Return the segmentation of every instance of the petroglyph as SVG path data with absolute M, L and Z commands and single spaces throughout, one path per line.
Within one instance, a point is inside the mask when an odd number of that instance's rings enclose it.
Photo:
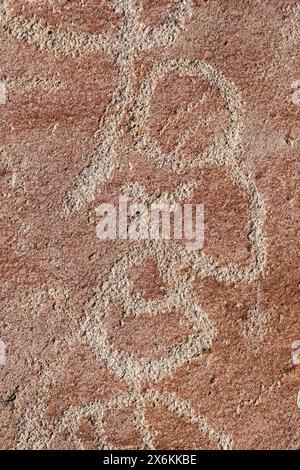
M 33 89 L 38 88 L 42 90 L 47 92 L 51 92 L 56 91 L 61 88 L 65 84 L 61 80 L 57 79 L 53 76 L 47 77 L 37 76 L 32 78 L 28 77 L 12 78 L 5 79 L 4 81 L 7 87 L 8 91 L 16 90 L 17 89 L 23 92 L 28 92 Z
M 154 447 L 154 439 L 145 416 L 146 406 L 160 403 L 189 422 L 198 424 L 199 431 L 219 443 L 222 450 L 232 447 L 231 439 L 210 427 L 204 417 L 199 417 L 188 402 L 171 393 L 160 393 L 155 388 L 156 381 L 169 376 L 179 367 L 199 359 L 205 350 L 212 347 L 216 329 L 199 305 L 189 276 L 181 270 L 187 266 L 198 276 L 212 276 L 218 280 L 228 282 L 251 281 L 263 273 L 267 255 L 263 227 L 265 212 L 263 200 L 250 176 L 236 158 L 240 149 L 241 105 L 239 92 L 234 85 L 212 66 L 204 62 L 184 58 L 155 61 L 142 80 L 137 96 L 133 96 L 134 62 L 141 51 L 172 45 L 192 13 L 192 1 L 180 0 L 167 16 L 166 20 L 158 27 L 145 27 L 140 20 L 141 6 L 131 0 L 106 1 L 115 11 L 123 13 L 121 24 L 115 35 L 110 36 L 57 30 L 49 34 L 50 26 L 36 18 L 24 19 L 13 14 L 7 1 L 0 1 L 0 22 L 6 33 L 51 53 L 78 56 L 97 51 L 108 53 L 116 67 L 119 79 L 117 87 L 102 117 L 97 134 L 98 142 L 88 164 L 77 177 L 64 202 L 63 213 L 66 217 L 75 214 L 87 203 L 93 200 L 101 182 L 110 180 L 120 164 L 117 146 L 122 118 L 129 108 L 130 127 L 129 132 L 141 156 L 179 175 L 187 168 L 200 167 L 207 163 L 227 168 L 232 182 L 247 195 L 251 209 L 248 237 L 252 248 L 252 259 L 246 267 L 221 263 L 199 251 L 187 252 L 185 247 L 173 242 L 149 241 L 131 243 L 129 252 L 114 263 L 103 283 L 97 287 L 86 307 L 85 314 L 80 326 L 82 336 L 96 356 L 112 374 L 123 380 L 131 390 L 106 401 L 96 401 L 81 407 L 69 407 L 51 429 L 46 427 L 43 418 L 45 411 L 44 399 L 51 384 L 51 370 L 46 371 L 41 382 L 41 395 L 37 404 L 32 405 L 20 419 L 18 448 L 49 448 L 55 436 L 65 428 L 69 430 L 73 447 L 80 449 L 84 447 L 76 433 L 80 420 L 88 414 L 95 416 L 99 448 L 112 448 L 106 441 L 102 421 L 106 409 L 135 405 L 134 418 L 146 449 Z M 169 153 L 162 153 L 158 143 L 147 134 L 147 120 L 150 109 L 150 102 L 158 82 L 173 71 L 180 77 L 198 77 L 219 93 L 227 108 L 227 127 L 224 133 L 202 153 L 182 158 L 180 151 L 190 135 L 197 131 L 197 124 L 180 135 L 176 145 Z M 113 301 L 118 303 L 126 315 L 135 317 L 153 315 L 176 308 L 190 323 L 190 334 L 182 341 L 171 348 L 166 355 L 156 360 L 135 357 L 131 351 L 119 351 L 109 339 L 102 319 Z M 149 256 L 155 261 L 160 275 L 167 287 L 163 298 L 147 301 L 131 293 L 128 272 Z M 192 193 L 196 185 L 196 180 L 163 195 L 149 194 L 136 183 L 123 189 L 132 192 L 146 203 L 156 199 L 179 200 Z M 194 109 L 191 102 L 181 113 Z M 145 381 L 149 386 L 146 392 L 140 388 Z M 201 102 L 206 96 L 200 96 L 196 102 Z
M 6 83 L 4 81 L 0 81 L 0 104 L 5 104 L 6 102 L 7 96 L 6 87 Z
M 295 340 L 292 344 L 292 361 L 294 365 L 299 365 L 300 363 L 300 340 Z
M 29 19 L 20 17 L 14 14 L 9 5 L 11 3 L 6 0 L 1 0 L 0 5 L 0 24 L 6 33 L 18 39 L 21 39 L 30 44 L 35 44 L 41 50 L 47 50 L 56 54 L 61 54 L 78 56 L 88 52 L 100 50 L 105 51 L 111 49 L 111 44 L 106 38 L 101 35 L 92 35 L 84 33 L 78 34 L 68 31 L 53 31 L 51 27 L 44 22 L 34 17 Z
M 2 366 L 6 364 L 6 346 L 4 342 L 0 338 L 0 366 Z
M 134 414 L 134 420 L 143 440 L 143 449 L 153 449 L 155 439 L 151 429 L 145 419 L 145 407 L 160 404 L 164 406 L 177 416 L 185 418 L 187 422 L 193 423 L 198 425 L 199 431 L 205 435 L 211 440 L 218 443 L 219 447 L 224 450 L 230 449 L 232 445 L 231 440 L 223 434 L 216 431 L 212 428 L 204 417 L 197 415 L 187 401 L 180 398 L 174 393 L 165 392 L 161 393 L 154 389 L 150 388 L 142 395 L 133 390 L 127 393 L 119 393 L 106 400 L 90 402 L 85 405 L 80 407 L 72 406 L 56 419 L 51 429 L 43 425 L 43 417 L 46 411 L 45 405 L 41 402 L 37 405 L 27 410 L 20 429 L 21 438 L 17 445 L 17 449 L 49 449 L 56 436 L 60 434 L 63 430 L 67 429 L 70 434 L 70 442 L 73 447 L 77 449 L 84 449 L 84 445 L 77 434 L 80 423 L 85 417 L 92 417 L 94 421 L 97 425 L 95 430 L 97 442 L 97 449 L 114 450 L 113 444 L 105 439 L 105 429 L 103 421 L 106 411 L 122 409 L 131 405 L 135 406 L 137 411 Z
M 265 311 L 261 311 L 257 306 L 252 307 L 248 313 L 248 317 L 246 322 L 242 322 L 242 332 L 250 348 L 251 348 L 253 342 L 257 342 L 261 341 L 266 334 L 268 330 L 268 324 L 272 315 L 272 310 Z
M 178 3 L 177 7 L 170 14 L 163 25 L 155 29 L 145 28 L 139 21 L 140 9 L 134 1 L 108 2 L 114 7 L 122 10 L 124 15 L 123 23 L 117 35 L 114 39 L 114 47 L 110 51 L 113 55 L 119 76 L 119 83 L 112 99 L 102 117 L 99 129 L 100 136 L 98 145 L 87 166 L 78 177 L 73 188 L 69 193 L 64 209 L 67 215 L 79 209 L 87 202 L 93 199 L 99 183 L 108 180 L 118 166 L 118 156 L 115 149 L 121 120 L 132 98 L 132 84 L 134 76 L 134 61 L 140 51 L 148 49 L 157 45 L 166 46 L 172 44 L 190 12 L 190 2 L 185 0 Z
M 300 80 L 297 80 L 292 83 L 292 88 L 294 91 L 291 98 L 292 103 L 298 106 L 300 105 Z

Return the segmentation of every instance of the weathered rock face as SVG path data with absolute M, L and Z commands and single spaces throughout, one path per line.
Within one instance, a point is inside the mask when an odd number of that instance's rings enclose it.
M 298 167 L 300 140 L 300 10 L 297 1 L 208 1 L 59 0 L 0 0 L 0 81 L 1 222 L 0 397 L 0 449 L 148 448 L 193 449 L 286 449 L 299 447 L 299 276 Z M 165 201 L 205 205 L 204 248 L 188 251 L 184 240 L 101 240 L 95 235 L 99 218 L 94 210 L 102 203 L 117 204 L 122 195 L 132 202 L 147 203 Z

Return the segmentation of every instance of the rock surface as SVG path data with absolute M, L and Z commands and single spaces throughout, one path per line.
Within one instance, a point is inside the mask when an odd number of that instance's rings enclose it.
M 144 449 L 291 449 L 299 447 L 299 298 L 299 194 L 300 106 L 300 9 L 297 1 L 181 0 L 140 1 L 126 0 L 12 0 L 0 2 L 0 130 L 1 180 L 0 449 Z M 100 240 L 95 236 L 98 219 L 95 209 L 102 203 L 118 204 L 120 194 L 135 202 L 169 200 L 205 205 L 205 236 L 203 249 L 188 253 L 184 241 Z

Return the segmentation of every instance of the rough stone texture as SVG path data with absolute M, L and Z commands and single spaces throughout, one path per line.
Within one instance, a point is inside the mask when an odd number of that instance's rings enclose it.
M 300 9 L 297 0 L 198 0 L 192 1 L 75 0 L 0 0 L 0 79 L 7 87 L 6 103 L 0 104 L 1 200 L 1 282 L 0 337 L 6 347 L 6 363 L 0 366 L 0 449 L 76 448 L 287 449 L 299 447 L 299 342 L 300 337 L 299 318 L 299 194 L 300 102 L 295 81 L 300 79 Z M 205 242 L 203 250 L 189 255 L 180 242 L 106 241 L 97 240 L 95 208 L 102 202 L 117 202 L 121 193 L 142 202 L 162 197 L 205 205 Z

